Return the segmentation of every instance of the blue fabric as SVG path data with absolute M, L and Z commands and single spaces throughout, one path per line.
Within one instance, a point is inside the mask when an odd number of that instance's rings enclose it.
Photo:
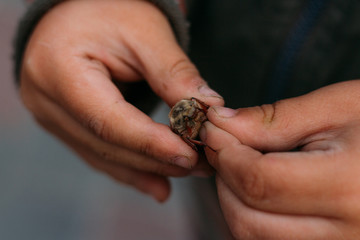
M 267 97 L 266 102 L 271 103 L 284 97 L 284 93 L 291 79 L 292 72 L 294 67 L 296 63 L 296 59 L 301 48 L 305 42 L 307 37 L 310 33 L 313 28 L 316 24 L 318 20 L 326 6 L 329 0 L 309 0 L 298 20 L 289 34 L 280 53 L 277 63 L 275 67 L 274 72 L 270 86 L 269 93 Z

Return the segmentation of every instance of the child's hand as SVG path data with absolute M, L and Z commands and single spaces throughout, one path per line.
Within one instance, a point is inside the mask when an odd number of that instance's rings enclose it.
M 359 239 L 360 233 L 360 81 L 350 81 L 329 86 L 300 97 L 280 101 L 273 105 L 235 110 L 218 107 L 210 108 L 208 114 L 209 121 L 201 132 L 202 140 L 217 152 L 206 149 L 208 160 L 217 171 L 217 183 L 220 202 L 226 219 L 234 236 L 238 239 L 282 239 L 286 240 L 335 239 Z
M 59 137 L 92 165 L 108 173 L 115 178 L 153 196 L 160 201 L 165 200 L 169 193 L 169 184 L 166 176 L 183 176 L 190 173 L 189 169 L 196 164 L 198 156 L 195 152 L 166 126 L 154 122 L 147 116 L 124 99 L 122 94 L 115 86 L 111 79 L 120 82 L 132 82 L 146 79 L 154 92 L 170 105 L 185 97 L 197 97 L 211 104 L 222 104 L 222 99 L 209 89 L 199 75 L 197 70 L 178 45 L 167 19 L 157 8 L 147 1 L 133 0 L 97 0 L 77 1 L 62 2 L 45 15 L 37 26 L 29 42 L 24 56 L 21 77 L 21 95 L 24 102 L 41 125 Z M 143 98 L 139 95 L 133 97 Z

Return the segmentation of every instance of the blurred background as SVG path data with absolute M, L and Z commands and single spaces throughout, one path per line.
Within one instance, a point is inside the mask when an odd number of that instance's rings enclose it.
M 187 179 L 172 180 L 173 190 L 170 200 L 164 204 L 158 204 L 152 199 L 142 195 L 127 187 L 118 184 L 106 176 L 96 172 L 84 163 L 61 143 L 41 129 L 34 122 L 31 116 L 22 105 L 13 82 L 12 65 L 11 59 L 12 53 L 12 40 L 18 20 L 25 10 L 25 1 L 15 0 L 0 0 L 0 72 L 1 76 L 0 97 L 0 239 L 9 240 L 35 239 L 40 240 L 67 240 L 78 239 L 97 240 L 124 239 L 128 240 L 157 239 L 187 240 L 194 239 L 191 212 L 186 185 Z M 168 110 L 162 106 L 156 113 L 155 118 L 161 121 Z

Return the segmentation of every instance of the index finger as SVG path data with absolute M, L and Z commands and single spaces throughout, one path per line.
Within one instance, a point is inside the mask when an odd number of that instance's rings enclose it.
M 157 27 L 152 29 L 147 32 L 147 39 L 140 35 L 136 35 L 136 41 L 127 42 L 131 47 L 138 57 L 140 67 L 138 69 L 143 75 L 155 93 L 163 99 L 168 105 L 172 106 L 181 99 L 194 97 L 202 100 L 211 106 L 216 105 L 220 106 L 224 105 L 224 100 L 216 91 L 212 90 L 201 76 L 195 65 L 191 61 L 178 44 L 172 31 L 170 26 L 167 21 L 161 21 Z
M 237 196 L 249 206 L 264 211 L 269 211 L 278 213 L 329 216 L 336 217 L 334 214 L 340 215 L 339 203 L 341 200 L 338 196 L 344 196 L 345 192 L 339 195 L 339 192 L 347 191 L 343 188 L 347 184 L 342 181 L 332 181 L 336 176 L 340 176 L 345 170 L 347 166 L 337 164 L 340 152 L 313 151 L 305 152 L 282 152 L 263 154 L 251 148 L 240 143 L 235 137 L 210 123 L 208 122 L 204 124 L 206 133 L 202 132 L 202 140 L 217 152 L 205 149 L 209 161 L 217 171 L 220 176 L 224 180 Z
M 55 99 L 75 118 L 87 128 L 100 138 L 107 142 L 115 144 L 146 155 L 163 162 L 177 165 L 182 167 L 189 168 L 195 165 L 198 157 L 196 153 L 166 126 L 155 122 L 149 117 L 126 101 L 116 87 L 110 80 L 106 70 L 103 66 L 90 62 L 86 59 L 72 59 L 72 63 L 62 67 L 62 73 L 59 78 L 49 85 L 53 90 L 48 92 L 56 92 L 51 98 Z

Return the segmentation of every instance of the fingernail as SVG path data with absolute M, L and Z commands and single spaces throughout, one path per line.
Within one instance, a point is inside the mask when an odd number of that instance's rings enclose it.
M 173 163 L 178 166 L 188 169 L 191 169 L 192 168 L 190 159 L 184 156 L 177 156 L 173 158 Z
M 203 85 L 199 87 L 198 90 L 200 93 L 201 94 L 205 96 L 206 97 L 215 97 L 223 99 L 219 94 L 210 88 L 206 85 Z
M 229 118 L 234 117 L 236 114 L 237 112 L 238 111 L 230 108 L 222 107 L 215 106 L 217 107 L 213 107 L 213 109 L 220 117 Z

